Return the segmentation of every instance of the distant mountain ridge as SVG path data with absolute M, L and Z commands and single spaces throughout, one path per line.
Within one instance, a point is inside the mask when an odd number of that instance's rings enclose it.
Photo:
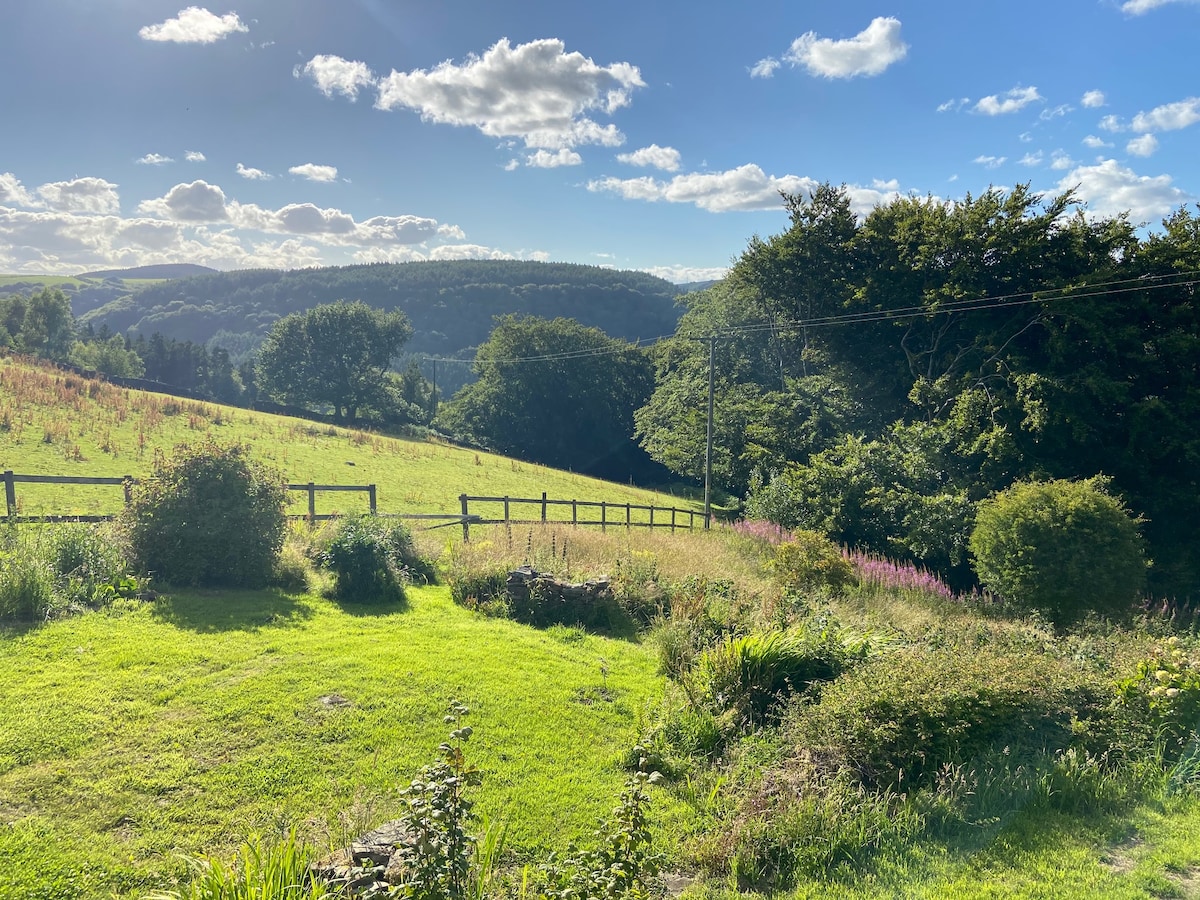
M 198 264 L 161 264 L 132 267 L 123 269 L 102 270 L 83 273 L 77 277 L 81 279 L 166 279 L 171 280 L 211 274 L 216 274 L 218 270 Z

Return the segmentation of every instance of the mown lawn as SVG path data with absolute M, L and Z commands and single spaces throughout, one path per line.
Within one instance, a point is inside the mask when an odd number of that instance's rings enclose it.
M 406 784 L 446 736 L 442 715 L 453 698 L 469 704 L 475 733 L 468 752 L 485 773 L 477 811 L 508 826 L 508 846 L 515 859 L 535 855 L 586 833 L 609 811 L 625 777 L 618 760 L 633 743 L 636 711 L 662 691 L 651 652 L 641 645 L 559 629 L 541 632 L 508 622 L 479 618 L 451 604 L 446 588 L 413 589 L 409 609 L 391 612 L 340 607 L 322 599 L 274 593 L 183 593 L 108 613 L 90 614 L 0 636 L 0 859 L 0 898 L 130 897 L 182 870 L 177 853 L 228 853 L 249 831 L 274 832 L 298 821 L 320 845 L 384 820 L 395 810 L 394 787 Z M 336 693 L 350 704 L 329 706 L 320 699 Z

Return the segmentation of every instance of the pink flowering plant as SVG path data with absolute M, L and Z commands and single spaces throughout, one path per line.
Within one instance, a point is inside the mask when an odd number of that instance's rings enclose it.
M 856 572 L 860 586 L 872 593 L 889 592 L 935 598 L 941 600 L 952 601 L 956 599 L 954 592 L 936 575 L 911 563 L 894 561 L 856 551 L 848 551 L 847 557 Z

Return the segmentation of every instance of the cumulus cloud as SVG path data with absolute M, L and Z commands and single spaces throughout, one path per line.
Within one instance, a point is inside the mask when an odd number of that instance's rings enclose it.
M 1163 217 L 1180 205 L 1195 199 L 1173 185 L 1170 175 L 1139 176 L 1132 169 L 1119 165 L 1116 160 L 1108 159 L 1091 166 L 1076 167 L 1062 178 L 1058 186 L 1059 191 L 1075 189 L 1078 198 L 1088 204 L 1088 214 L 1092 216 L 1115 216 L 1127 211 L 1136 223 Z
M 26 207 L 32 206 L 35 202 L 32 196 L 23 186 L 19 179 L 12 172 L 2 172 L 0 176 L 0 204 L 9 204 Z
M 947 112 L 956 112 L 960 110 L 965 106 L 970 103 L 970 98 L 966 97 L 960 98 L 953 98 L 944 102 L 937 107 L 936 111 L 940 113 Z
M 191 6 L 181 10 L 176 17 L 154 25 L 149 25 L 139 29 L 138 36 L 147 41 L 186 43 L 212 43 L 238 32 L 246 32 L 250 29 L 241 22 L 237 14 L 232 12 L 222 16 L 218 16 L 202 7 Z
M 1070 168 L 1075 165 L 1075 161 L 1061 149 L 1056 149 L 1052 154 L 1050 168 L 1054 170 L 1065 170 Z
M 84 177 L 67 181 L 47 183 L 40 186 L 37 190 L 38 195 L 49 209 L 75 213 L 116 214 L 119 210 L 119 197 L 116 189 L 117 185 L 96 177 Z
M 339 171 L 333 166 L 308 163 L 300 165 L 289 167 L 289 173 L 302 177 L 310 181 L 328 183 L 336 180 Z
M 229 219 L 225 195 L 221 188 L 201 180 L 197 180 L 188 184 L 178 183 L 163 197 L 140 203 L 138 209 L 142 213 L 180 222 L 221 222 Z
M 641 270 L 657 277 L 662 278 L 675 284 L 684 284 L 688 283 L 719 280 L 725 277 L 728 272 L 728 267 L 700 267 L 686 266 L 678 265 L 645 267 Z
M 1007 157 L 1003 156 L 998 157 L 991 155 L 980 155 L 973 160 L 974 163 L 984 166 L 989 169 L 995 169 L 1001 166 L 1007 161 Z
M 1106 142 L 1101 138 L 1097 136 L 1089 134 L 1082 139 L 1082 143 L 1086 146 L 1093 149 L 1107 148 L 1113 146 L 1110 142 Z
M 136 160 L 136 163 L 144 165 L 164 165 L 174 162 L 174 158 L 158 153 L 149 153 L 144 156 Z
M 293 75 L 298 78 L 308 76 L 325 96 L 330 97 L 337 93 L 347 97 L 352 101 L 356 100 L 360 88 L 374 87 L 376 79 L 370 68 L 364 62 L 347 60 L 335 55 L 316 55 L 303 66 L 296 66 L 293 71 Z
M 206 161 L 206 157 L 201 151 L 185 151 L 185 160 L 188 162 L 202 162 Z
M 1127 0 L 1121 5 L 1121 10 L 1126 13 L 1132 15 L 1141 15 L 1152 10 L 1173 2 L 1196 2 L 1196 0 Z
M 901 22 L 893 17 L 877 17 L 861 32 L 851 38 L 840 40 L 819 37 L 813 32 L 809 32 L 794 40 L 783 58 L 793 66 L 803 66 L 810 74 L 830 78 L 844 78 L 879 75 L 891 65 L 905 58 L 909 47 L 901 39 Z
M 1096 108 L 1103 107 L 1106 102 L 1105 94 L 1099 90 L 1089 90 L 1083 94 L 1081 101 L 1081 105 L 1086 108 Z
M 577 52 L 567 53 L 561 39 L 543 39 L 513 46 L 503 38 L 480 56 L 472 55 L 460 65 L 448 60 L 429 70 L 395 71 L 378 81 L 377 107 L 384 110 L 409 109 L 416 111 L 428 122 L 473 127 L 489 137 L 522 139 L 527 147 L 554 150 L 588 144 L 618 146 L 625 140 L 614 124 L 601 125 L 588 116 L 594 111 L 608 115 L 629 104 L 632 91 L 645 84 L 637 67 L 624 62 L 603 66 Z
M 236 173 L 243 178 L 250 180 L 271 180 L 274 176 L 260 169 L 246 166 L 239 161 L 236 165 Z
M 627 199 L 651 202 L 688 203 L 711 212 L 774 210 L 781 208 L 780 193 L 797 194 L 811 194 L 818 184 L 817 180 L 806 176 L 770 176 L 753 163 L 722 172 L 700 172 L 677 175 L 668 180 L 659 180 L 649 176 L 626 179 L 610 177 L 590 181 L 587 185 L 589 192 L 612 193 Z M 863 216 L 878 204 L 900 196 L 892 182 L 883 182 L 884 188 L 848 186 L 847 190 L 852 210 Z
M 561 148 L 554 152 L 544 149 L 540 149 L 526 157 L 526 166 L 540 168 L 555 168 L 565 166 L 574 166 L 582 164 L 583 160 L 579 153 L 567 148 Z
M 1016 87 L 1000 95 L 991 95 L 981 98 L 972 109 L 978 113 L 991 116 L 1015 113 L 1032 103 L 1044 99 L 1039 93 L 1036 87 L 1025 88 Z
M 616 158 L 619 162 L 642 167 L 652 167 L 665 171 L 675 172 L 679 170 L 681 163 L 681 155 L 679 151 L 671 147 L 661 147 L 655 143 L 648 146 L 629 153 L 618 154 Z
M 1109 114 L 1103 117 L 1099 123 L 1099 127 L 1104 130 L 1111 132 L 1119 132 L 1125 130 L 1125 126 L 1123 122 L 1118 116 Z
M 1022 165 L 1032 167 L 1040 166 L 1042 164 L 1044 157 L 1042 152 L 1040 150 L 1034 153 L 1028 153 L 1019 160 L 1019 164 Z
M 775 72 L 781 65 L 780 61 L 772 56 L 761 59 L 748 69 L 752 78 L 772 78 Z
M 1158 141 L 1153 134 L 1145 134 L 1129 141 L 1126 146 L 1127 153 L 1142 157 L 1147 157 L 1153 154 L 1159 147 Z
M 1131 130 L 1139 132 L 1156 132 L 1178 130 L 1200 122 L 1200 97 L 1191 97 L 1180 101 L 1157 107 L 1148 112 L 1140 112 L 1132 119 Z

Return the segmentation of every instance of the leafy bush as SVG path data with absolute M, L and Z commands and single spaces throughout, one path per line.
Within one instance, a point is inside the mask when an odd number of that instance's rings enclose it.
M 401 533 L 381 519 L 371 516 L 358 516 L 339 519 L 320 554 L 321 564 L 334 575 L 333 597 L 343 602 L 374 603 L 403 603 L 406 599 L 405 583 L 410 578 L 404 564 L 405 538 L 411 541 L 406 528 Z
M 1139 661 L 1132 674 L 1116 681 L 1116 692 L 1122 710 L 1135 730 L 1142 730 L 1146 739 L 1161 743 L 1169 757 L 1177 758 L 1200 732 L 1200 660 L 1185 652 L 1175 636 L 1154 646 L 1147 657 Z
M 498 617 L 508 617 L 507 571 L 497 570 L 478 572 L 462 571 L 451 576 L 450 583 L 452 600 L 457 604 L 481 613 Z
M 846 665 L 847 655 L 832 629 L 815 632 L 801 629 L 732 636 L 700 655 L 694 674 L 696 693 L 712 711 L 729 717 L 735 725 L 740 726 L 760 721 L 785 694 L 804 692 L 811 684 L 834 679 Z
M 1107 493 L 1108 479 L 1099 476 L 1082 481 L 1058 481 L 1016 484 L 980 505 L 969 545 L 979 579 L 985 587 L 1019 609 L 1040 611 L 1059 626 L 1077 621 L 1087 613 L 1115 614 L 1128 611 L 1144 584 L 1147 565 L 1136 518 L 1132 517 L 1121 501 Z
M 803 594 L 822 589 L 827 590 L 836 595 L 855 582 L 855 570 L 853 565 L 833 542 L 818 532 L 801 530 L 793 533 L 790 538 L 776 546 L 773 567 L 775 578 L 784 594 Z
M 38 548 L 27 542 L 7 552 L 0 559 L 0 619 L 30 620 L 47 617 L 55 606 L 55 572 L 50 562 Z
M 285 506 L 286 489 L 281 475 L 250 459 L 245 445 L 221 445 L 210 439 L 202 444 L 177 446 L 171 458 L 156 453 L 152 473 L 135 487 L 132 500 L 120 517 L 132 560 L 138 568 L 166 582 L 181 585 L 261 586 L 269 582 L 286 530 Z
M 1015 753 L 1022 749 L 1051 752 L 1072 745 L 1072 724 L 1099 709 L 1100 690 L 1054 659 L 1040 656 L 1004 654 L 978 647 L 964 653 L 961 647 L 934 649 L 907 648 L 883 655 L 845 674 L 822 691 L 819 703 L 798 707 L 788 725 L 798 741 L 835 770 L 849 770 L 870 787 L 896 787 L 927 782 L 944 764 L 974 759 L 1000 744 Z
M 138 581 L 127 574 L 128 568 L 118 545 L 106 528 L 79 524 L 63 524 L 7 535 L 9 546 L 0 553 L 0 618 L 29 620 L 51 618 L 64 612 L 106 606 L 118 598 L 135 594 L 140 588 Z

